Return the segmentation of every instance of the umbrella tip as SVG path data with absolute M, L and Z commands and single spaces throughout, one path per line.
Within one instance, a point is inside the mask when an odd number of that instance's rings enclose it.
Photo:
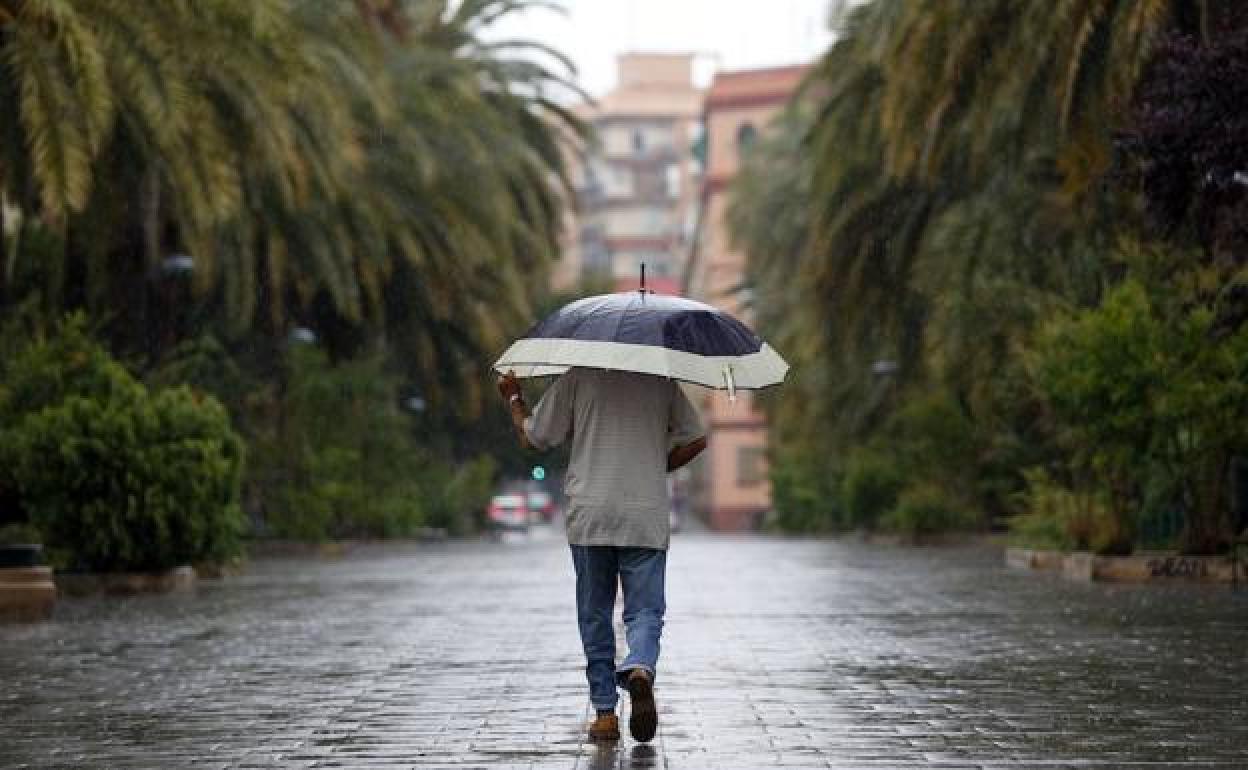
M 645 284 L 645 263 L 641 261 L 640 266 L 640 286 L 639 291 L 643 293 L 647 292 Z

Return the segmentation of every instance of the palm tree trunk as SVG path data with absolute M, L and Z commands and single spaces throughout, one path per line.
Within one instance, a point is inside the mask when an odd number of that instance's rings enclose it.
M 154 169 L 149 168 L 143 174 L 140 193 L 140 210 L 145 266 L 150 270 L 160 268 L 161 250 L 161 192 L 159 179 Z
M 146 338 L 143 343 L 147 353 L 155 360 L 160 360 L 170 347 L 169 332 L 169 313 L 168 290 L 169 277 L 162 272 L 161 239 L 161 193 L 159 179 L 153 169 L 149 167 L 142 175 L 139 192 L 139 222 L 142 256 L 140 260 L 141 272 L 138 278 L 138 284 L 141 288 L 141 297 L 134 325 L 136 339 Z
M 12 279 L 12 260 L 10 254 L 10 239 L 8 235 L 7 218 L 7 198 L 0 192 L 0 309 L 6 305 L 7 291 Z

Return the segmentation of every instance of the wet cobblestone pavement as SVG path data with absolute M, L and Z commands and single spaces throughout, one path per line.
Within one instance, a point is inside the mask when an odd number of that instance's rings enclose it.
M 202 584 L 191 594 L 126 599 L 62 600 L 50 623 L 0 627 L 0 767 L 181 767 L 714 768 L 862 768 L 1248 767 L 1248 594 L 1221 587 L 1166 588 L 1080 584 L 1008 571 L 996 551 L 867 547 L 852 542 L 677 536 L 669 561 L 669 615 L 658 687 L 661 727 L 653 745 L 583 743 L 587 707 L 566 546 L 556 537 L 523 544 L 468 543 L 359 549 L 341 560 L 273 559 L 256 561 L 244 576 Z

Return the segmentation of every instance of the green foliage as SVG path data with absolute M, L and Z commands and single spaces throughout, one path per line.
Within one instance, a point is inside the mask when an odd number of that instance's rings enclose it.
M 247 403 L 258 395 L 257 390 L 261 385 L 256 377 L 239 365 L 226 347 L 212 334 L 205 335 L 179 342 L 157 366 L 148 372 L 145 379 L 149 387 L 158 388 L 187 384 L 200 391 L 212 394 L 230 409 L 236 419 L 245 416 Z
M 1185 516 L 1184 549 L 1214 550 L 1225 537 L 1227 459 L 1241 448 L 1242 362 L 1242 259 L 1183 251 L 1181 231 L 1151 254 L 1125 256 L 1121 247 L 1157 230 L 1143 217 L 1138 185 L 1110 169 L 1129 131 L 1131 94 L 1149 69 L 1156 107 L 1150 170 L 1164 162 L 1225 204 L 1240 205 L 1238 187 L 1208 183 L 1233 166 L 1226 153 L 1197 156 L 1169 129 L 1191 127 L 1167 97 L 1176 86 L 1217 119 L 1190 68 L 1149 68 L 1159 42 L 1177 33 L 1193 51 L 1208 43 L 1211 32 L 1242 34 L 1244 17 L 1228 3 L 1106 0 L 1023 3 L 1011 0 L 940 4 L 875 0 L 846 7 L 836 39 L 735 181 L 730 211 L 736 243 L 746 252 L 760 331 L 786 353 L 795 370 L 783 389 L 765 400 L 777 464 L 778 494 L 811 455 L 846 459 L 844 489 L 858 482 L 862 452 L 900 477 L 890 523 L 912 531 L 928 521 L 960 526 L 1035 508 L 1016 528 L 1054 541 L 1078 540 L 1097 550 L 1122 550 L 1143 524 L 1157 539 L 1177 510 Z M 1060 495 L 1024 479 L 1025 468 L 1050 468 L 1061 487 L 1103 505 L 1095 526 L 1070 523 L 1050 512 Z M 1242 45 L 1198 57 L 1234 90 Z M 1204 204 L 1171 211 L 1185 222 L 1214 223 L 1218 212 Z M 1028 351 L 1040 346 L 1050 365 L 1038 368 Z M 1128 275 L 1140 286 L 1110 292 Z M 866 505 L 870 521 L 882 514 L 878 505 Z M 875 376 L 879 362 L 889 362 L 887 377 Z M 845 502 L 850 522 L 862 508 Z
M 1025 547 L 1064 550 L 1092 550 L 1103 553 L 1121 550 L 1124 544 L 1118 520 L 1112 514 L 1103 491 L 1077 491 L 1057 482 L 1047 473 L 1039 469 L 1032 469 L 1024 472 L 1026 487 L 1019 494 L 1019 502 L 1023 512 L 1011 520 L 1009 525 L 1012 542 Z
M 0 363 L 0 455 L 11 452 L 13 448 L 4 446 L 6 431 L 16 430 L 27 416 L 60 404 L 70 395 L 85 395 L 106 402 L 117 400 L 134 401 L 143 398 L 142 386 L 89 335 L 85 315 L 76 314 L 65 319 L 53 337 L 34 345 L 26 335 L 5 339 L 11 346 Z M 28 507 L 23 505 L 15 458 L 8 454 L 8 459 L 0 463 L 0 501 L 5 516 L 29 518 Z M 24 324 L 15 319 L 7 323 L 5 331 L 25 332 Z
M 838 479 L 826 456 L 791 451 L 771 464 L 772 501 L 776 516 L 772 525 L 783 531 L 815 533 L 833 531 L 840 528 L 842 515 Z
M 1141 285 L 1131 281 L 1113 290 L 1102 305 L 1071 320 L 1051 323 L 1039 340 L 1035 365 L 1036 381 L 1059 416 L 1081 440 L 1074 442 L 1080 455 L 1076 460 L 1086 469 L 1121 476 L 1146 453 L 1153 432 L 1154 398 L 1163 384 L 1157 378 L 1165 376 L 1161 335 L 1164 331 L 1151 312 L 1150 301 Z
M 71 319 L 51 342 L 35 344 L 13 361 L 0 408 L 5 417 L 0 436 L 0 463 L 32 523 L 42 533 L 54 562 L 61 566 L 102 571 L 160 569 L 193 562 L 225 562 L 237 556 L 243 524 L 238 498 L 244 448 L 220 402 L 180 387 L 151 394 L 85 333 L 81 319 Z
M 198 0 L 188 3 L 0 1 L 0 364 L 13 361 L 13 341 L 40 335 L 67 311 L 82 310 L 111 352 L 140 371 L 152 389 L 186 383 L 223 401 L 251 447 L 245 500 L 261 531 L 308 537 L 410 534 L 428 525 L 466 532 L 494 472 L 482 454 L 519 466 L 504 410 L 498 410 L 482 365 L 534 319 L 559 242 L 568 188 L 565 165 L 586 129 L 563 104 L 578 93 L 563 55 L 526 40 L 487 40 L 490 24 L 545 3 L 472 0 L 457 3 Z M 32 359 L 0 388 L 0 426 L 14 413 L 60 402 L 67 392 L 134 389 L 118 367 L 92 364 L 66 334 L 43 362 Z M 311 328 L 333 366 L 286 365 L 286 343 L 293 327 Z M 397 412 L 399 386 L 429 404 L 421 416 Z M 14 489 L 0 466 L 0 512 L 10 510 Z M 87 383 L 61 359 L 109 382 Z
M 15 545 L 38 544 L 43 542 L 42 535 L 37 528 L 29 524 L 12 523 L 10 524 L 0 525 L 0 545 Z
M 856 449 L 848 458 L 841 488 L 841 497 L 844 514 L 844 525 L 848 528 L 874 529 L 882 517 L 895 506 L 904 483 L 904 477 L 894 460 L 870 449 Z
M 0 135 L 0 189 L 6 229 L 18 234 L 0 240 L 0 315 L 31 313 L 49 319 L 83 308 L 108 337 L 110 350 L 146 368 L 157 367 L 192 326 L 207 326 L 229 348 L 272 345 L 297 325 L 313 327 L 336 359 L 360 354 L 384 336 L 396 367 L 463 430 L 475 422 L 488 396 L 478 366 L 532 321 L 532 307 L 558 249 L 569 146 L 582 140 L 584 128 L 559 97 L 578 92 L 568 79 L 570 63 L 558 53 L 522 40 L 483 41 L 483 28 L 541 2 L 373 3 L 227 0 L 142 4 L 105 0 L 48 3 L 0 0 Z M 194 257 L 190 273 L 167 270 L 170 253 Z
M 976 475 L 979 445 L 976 427 L 965 412 L 944 391 L 911 394 L 889 419 L 881 432 L 878 445 L 886 448 L 897 457 L 896 461 L 909 479 L 938 480 L 957 494 L 969 498 Z
M 22 416 L 62 402 L 70 395 L 88 395 L 102 401 L 141 399 L 143 388 L 89 333 L 86 317 L 82 314 L 73 314 L 63 322 L 55 335 L 45 342 L 28 346 L 13 357 L 1 373 L 5 376 L 0 387 L 0 425 L 11 424 Z
M 1189 507 L 1182 548 L 1191 551 L 1219 550 L 1229 531 L 1228 470 L 1231 456 L 1248 444 L 1248 375 L 1242 363 L 1248 358 L 1248 327 L 1222 336 L 1214 333 L 1212 312 L 1206 308 L 1171 305 L 1160 288 L 1150 292 L 1140 280 L 1132 277 L 1110 292 L 1101 307 L 1049 325 L 1039 342 L 1034 361 L 1037 385 L 1045 395 L 1075 471 L 1089 475 L 1108 496 L 1109 505 L 1124 531 L 1145 500 L 1185 501 Z M 1173 481 L 1172 489 L 1156 489 L 1158 479 Z
M 480 530 L 484 524 L 483 514 L 494 491 L 498 465 L 489 455 L 482 455 L 457 466 L 442 462 L 430 462 L 422 470 L 419 479 L 424 501 L 428 525 L 456 535 L 463 535 Z
M 928 483 L 907 486 L 897 497 L 895 505 L 880 518 L 879 525 L 882 529 L 902 534 L 911 538 L 973 528 L 978 522 L 977 517 L 967 511 L 940 486 Z
M 416 535 L 426 527 L 439 527 L 455 533 L 473 532 L 479 524 L 473 517 L 488 498 L 495 471 L 492 461 L 482 457 L 456 468 L 417 441 L 413 416 L 400 408 L 398 378 L 386 371 L 383 359 L 377 355 L 332 365 L 323 349 L 302 344 L 289 350 L 285 396 L 276 406 L 280 411 L 269 432 L 257 436 L 254 462 L 250 468 L 248 485 L 254 496 L 263 500 L 264 535 L 313 540 L 342 537 L 399 537 Z

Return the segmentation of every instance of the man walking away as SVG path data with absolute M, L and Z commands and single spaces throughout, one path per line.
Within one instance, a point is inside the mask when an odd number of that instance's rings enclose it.
M 675 381 L 653 375 L 572 367 L 551 385 L 530 414 L 512 372 L 498 380 L 499 393 L 506 399 L 521 444 L 543 450 L 571 439 L 571 456 L 564 485 L 568 500 L 567 531 L 575 573 L 578 623 L 587 663 L 586 673 L 596 717 L 588 731 L 592 740 L 618 740 L 617 686 L 631 695 L 630 732 L 637 741 L 651 741 L 657 729 L 657 710 L 653 694 L 665 607 L 665 564 L 671 531 L 665 474 L 686 464 L 705 448 L 706 441 L 698 413 Z M 617 585 L 622 587 L 628 654 L 617 666 L 612 624 Z

